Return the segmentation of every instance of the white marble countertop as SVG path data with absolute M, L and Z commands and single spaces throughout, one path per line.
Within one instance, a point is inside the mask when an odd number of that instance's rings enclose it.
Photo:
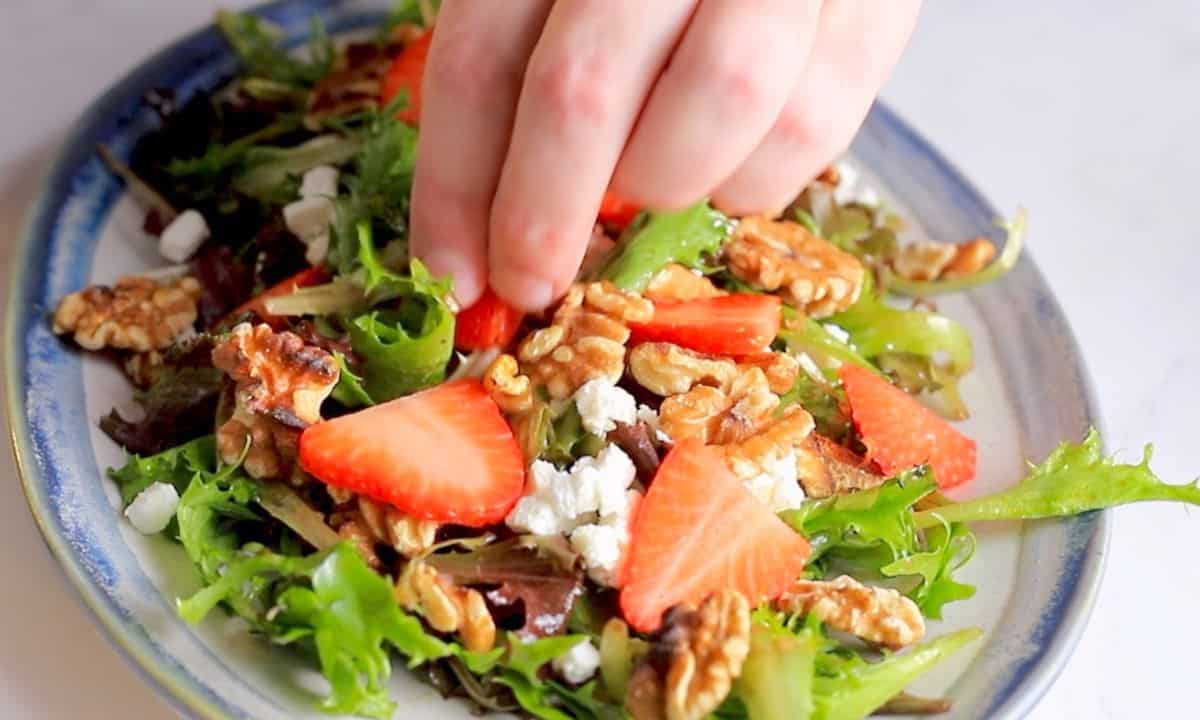
M 928 3 L 915 40 L 884 95 L 901 114 L 936 143 L 1001 209 L 1030 208 L 1032 250 L 1071 319 L 1099 390 L 1110 447 L 1133 459 L 1147 439 L 1156 442 L 1155 468 L 1165 480 L 1184 481 L 1200 473 L 1195 416 L 1200 410 L 1200 237 L 1196 209 L 1200 199 L 1200 96 L 1200 5 L 1192 0 L 1165 0 L 1150 4 L 1062 0 L 1052 3 Z M 1182 507 L 1134 506 L 1114 511 L 1111 550 L 1103 590 L 1079 649 L 1032 718 L 1161 718 L 1194 716 L 1194 654 L 1200 640 L 1195 604 L 1200 595 L 1200 522 Z M 76 115 L 119 73 L 172 38 L 207 21 L 218 4 L 210 0 L 6 0 L 0 10 L 0 81 L 5 105 L 0 135 L 0 287 L 7 282 L 8 253 L 40 177 Z M 8 451 L 0 452 L 0 575 L 6 579 L 0 623 L 0 716 L 7 718 L 171 717 L 171 711 L 101 637 L 48 554 L 30 518 Z

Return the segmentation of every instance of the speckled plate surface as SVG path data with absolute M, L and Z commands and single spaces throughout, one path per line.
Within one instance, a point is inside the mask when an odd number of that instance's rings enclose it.
M 133 70 L 96 101 L 73 129 L 34 209 L 15 260 L 6 331 L 6 378 L 14 446 L 30 508 L 51 549 L 105 631 L 142 673 L 187 715 L 216 718 L 323 718 L 314 705 L 323 680 L 294 653 L 250 637 L 238 623 L 215 613 L 199 627 L 189 627 L 174 614 L 174 599 L 195 589 L 198 581 L 181 549 L 160 538 L 142 538 L 122 520 L 116 489 L 103 476 L 104 467 L 122 462 L 122 452 L 96 429 L 96 420 L 114 405 L 127 404 L 131 390 L 114 366 L 73 352 L 50 333 L 47 317 L 60 297 L 81 287 L 160 264 L 152 242 L 141 234 L 139 213 L 93 152 L 103 142 L 123 157 L 156 120 L 139 100 L 149 87 L 173 87 L 182 100 L 215 87 L 234 73 L 236 62 L 214 28 L 184 37 Z M 975 599 L 948 607 L 946 620 L 932 624 L 931 634 L 973 625 L 985 629 L 985 639 L 921 682 L 917 689 L 951 696 L 956 718 L 1019 718 L 1037 702 L 1067 660 L 1087 620 L 1101 577 L 1109 526 L 1103 513 L 1070 519 L 980 526 L 978 553 L 963 575 L 980 589 Z M 1028 256 L 1004 281 L 940 303 L 943 311 L 966 324 L 975 339 L 978 366 L 962 387 L 975 415 L 963 428 L 980 442 L 981 475 L 966 494 L 982 493 L 1012 484 L 1022 475 L 1024 458 L 1043 458 L 1060 439 L 1078 439 L 1098 418 L 1080 355 L 1059 306 Z M 918 232 L 943 241 L 997 234 L 995 211 L 950 164 L 885 107 L 876 105 L 852 149 L 853 156 L 894 205 L 915 221 Z M 306 34 L 310 15 L 319 13 L 333 32 L 350 31 L 379 21 L 380 3 L 295 0 L 265 5 L 261 10 L 298 42 Z M 402 717 L 466 718 L 466 707 L 444 701 L 400 670 L 392 682 Z

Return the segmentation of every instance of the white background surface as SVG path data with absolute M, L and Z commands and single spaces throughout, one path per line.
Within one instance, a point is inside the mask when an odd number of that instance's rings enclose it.
M 1132 459 L 1147 439 L 1157 442 L 1155 468 L 1164 479 L 1183 482 L 1200 474 L 1200 281 L 1200 139 L 1200 4 L 1190 0 L 1129 3 L 1112 0 L 994 3 L 942 0 L 928 4 L 911 48 L 885 91 L 886 99 L 965 171 L 1000 208 L 1029 207 L 1032 219 L 1030 245 L 1075 328 L 1099 390 L 1110 446 Z M 1196 652 L 1200 639 L 1197 605 L 1200 594 L 1200 518 L 1181 507 L 1139 506 L 1116 510 L 1107 575 L 1094 616 L 1072 661 L 1032 717 L 1041 720 L 1064 718 L 1195 718 Z M 117 75 L 176 36 L 207 21 L 218 4 L 207 0 L 5 0 L 0 6 L 0 264 L 3 268 L 37 184 L 72 120 Z M 7 449 L 0 456 L 0 718 L 171 717 L 171 711 L 99 635 L 41 542 L 27 510 Z

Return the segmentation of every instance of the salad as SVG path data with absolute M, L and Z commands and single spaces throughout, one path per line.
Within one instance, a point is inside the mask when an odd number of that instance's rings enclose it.
M 975 522 L 1067 516 L 1140 500 L 1200 501 L 1197 485 L 1165 485 L 1143 460 L 1129 465 L 1104 456 L 1097 433 L 1069 439 L 1003 493 L 958 501 L 941 491 L 973 482 L 980 461 L 978 445 L 953 425 L 970 412 L 956 388 L 973 364 L 971 337 L 930 298 L 1001 279 L 1018 261 L 1023 220 L 1011 223 L 1001 252 L 985 237 L 964 243 L 902 242 L 904 225 L 843 163 L 823 173 L 779 216 L 728 217 L 704 201 L 675 212 L 651 212 L 612 195 L 605 198 L 579 279 L 545 315 L 522 315 L 490 292 L 469 308 L 455 306 L 450 279 L 434 277 L 407 249 L 407 224 L 424 61 L 433 29 L 428 6 L 405 4 L 371 37 L 336 45 L 317 23 L 305 53 L 284 52 L 272 27 L 252 14 L 220 13 L 217 21 L 243 66 L 227 85 L 187 100 L 156 90 L 145 97 L 162 122 L 124 161 L 102 146 L 98 153 L 145 210 L 145 232 L 157 240 L 165 267 L 67 295 L 54 312 L 53 329 L 79 347 L 122 363 L 144 412 L 133 419 L 113 410 L 99 424 L 129 455 L 110 473 L 132 527 L 179 542 L 204 584 L 177 608 L 193 624 L 216 612 L 238 616 L 248 632 L 309 659 L 329 680 L 323 710 L 385 719 L 397 709 L 386 688 L 394 661 L 477 710 L 544 718 L 722 718 L 843 720 L 881 713 L 934 714 L 950 702 L 907 694 L 910 683 L 982 635 L 969 628 L 935 637 L 926 623 L 977 592 L 955 576 L 973 555 Z

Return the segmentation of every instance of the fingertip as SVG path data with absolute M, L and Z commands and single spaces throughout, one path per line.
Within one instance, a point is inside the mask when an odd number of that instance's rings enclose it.
M 490 275 L 489 281 L 492 288 L 498 296 L 520 310 L 531 313 L 538 312 L 549 306 L 558 295 L 554 283 L 548 279 L 529 272 L 520 271 L 509 268 L 494 268 Z
M 453 281 L 453 296 L 461 308 L 472 306 L 482 295 L 485 285 L 484 269 L 477 263 L 453 250 L 447 249 L 431 249 L 420 258 L 435 277 L 451 277 Z

